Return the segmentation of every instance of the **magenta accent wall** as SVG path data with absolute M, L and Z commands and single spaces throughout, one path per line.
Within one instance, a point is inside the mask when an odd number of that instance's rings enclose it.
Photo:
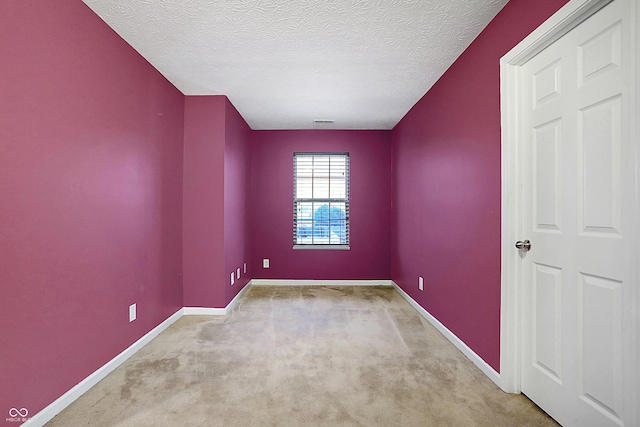
M 79 0 L 21 1 L 0 1 L 0 257 L 0 425 L 17 425 L 5 422 L 10 407 L 27 408 L 31 416 L 42 409 L 182 307 L 182 178 L 183 96 Z M 137 302 L 138 320 L 128 323 L 128 306 Z
M 248 219 L 246 208 L 249 193 L 250 173 L 250 129 L 244 120 L 225 96 L 187 96 L 185 102 L 184 161 L 183 263 L 184 267 L 184 306 L 224 308 L 248 282 L 250 277 Z M 231 286 L 230 274 L 241 267 L 241 277 Z M 247 274 L 244 273 L 244 262 L 247 262 Z
M 391 162 L 391 131 L 323 131 L 319 130 L 291 131 L 254 131 L 252 137 L 251 173 L 251 200 L 250 204 L 253 277 L 264 279 L 322 279 L 326 280 L 371 279 L 390 279 Z M 350 230 L 350 250 L 293 250 L 293 152 L 350 152 L 351 173 Z M 262 269 L 262 258 L 270 258 L 270 269 Z
M 424 97 L 419 101 L 393 130 L 393 164 L 392 277 L 397 284 L 498 372 L 500 367 L 500 354 L 501 177 L 501 157 L 499 87 L 499 59 L 563 5 L 567 0 L 548 0 L 533 2 L 526 0 L 511 0 Z M 424 291 L 418 291 L 418 276 L 424 276 Z
M 250 258 L 249 206 L 251 162 L 250 144 L 251 130 L 248 125 L 228 99 L 225 98 L 225 140 L 224 163 L 224 227 L 225 299 L 224 305 L 228 304 L 249 281 L 252 273 Z M 234 285 L 230 283 L 230 274 L 236 272 L 236 279 Z M 237 277 L 237 268 L 240 268 L 240 278 Z M 244 272 L 245 262 L 248 270 Z
M 222 96 L 186 96 L 185 101 L 184 126 L 183 231 L 183 304 L 187 307 L 224 307 L 225 294 L 224 285 L 224 182 L 225 118 L 225 106 L 226 98 Z

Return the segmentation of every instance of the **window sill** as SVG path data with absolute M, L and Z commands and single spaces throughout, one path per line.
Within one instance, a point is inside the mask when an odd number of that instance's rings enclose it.
M 306 245 L 294 245 L 293 248 L 295 250 L 350 250 L 350 245 L 343 245 L 309 244 Z

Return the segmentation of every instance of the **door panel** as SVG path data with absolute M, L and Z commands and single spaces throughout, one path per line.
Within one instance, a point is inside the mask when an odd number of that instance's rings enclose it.
M 579 335 L 581 344 L 579 357 L 580 375 L 580 392 L 586 402 L 596 410 L 619 419 L 621 415 L 622 403 L 621 389 L 622 379 L 621 312 L 621 296 L 622 283 L 618 281 L 585 274 L 581 274 L 581 279 L 579 316 L 580 320 Z
M 620 67 L 622 55 L 621 32 L 621 24 L 618 22 L 606 29 L 585 42 L 578 49 L 578 74 L 579 78 L 578 87 L 580 87 L 591 82 L 595 79 L 602 77 L 604 74 L 612 71 Z
M 534 74 L 534 81 L 533 81 L 535 93 L 534 101 L 535 101 L 533 108 L 536 108 L 560 95 L 561 91 L 560 92 L 561 72 L 560 61 L 556 61 Z
M 534 169 L 547 171 L 543 174 L 537 174 L 535 183 L 534 196 L 535 227 L 537 231 L 560 231 L 561 216 L 560 212 L 561 204 L 561 185 L 562 181 L 560 173 L 562 167 L 560 150 L 561 120 L 558 119 L 535 128 L 534 143 Z
M 579 202 L 580 222 L 582 232 L 587 233 L 615 235 L 620 235 L 621 229 L 621 214 L 622 210 L 621 189 L 622 178 L 621 173 L 621 99 L 619 95 L 579 110 L 578 160 L 579 175 L 582 176 Z
M 561 329 L 561 306 L 562 270 L 556 267 L 535 264 L 535 298 L 533 302 L 534 310 L 535 345 L 534 350 L 534 363 L 537 368 L 558 384 L 562 384 Z

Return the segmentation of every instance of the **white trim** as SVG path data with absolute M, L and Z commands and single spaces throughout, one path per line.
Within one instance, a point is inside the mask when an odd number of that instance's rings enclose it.
M 501 386 L 500 374 L 497 372 L 470 348 L 452 332 L 421 306 L 410 296 L 399 287 L 395 282 L 391 281 L 392 285 L 401 296 L 406 300 L 431 324 L 475 365 L 488 377 L 497 385 Z
M 227 314 L 226 308 L 221 308 L 199 307 L 183 307 L 182 311 L 183 315 L 205 315 L 222 316 Z
M 52 419 L 63 410 L 132 356 L 181 317 L 183 310 L 181 309 L 175 313 L 142 337 L 130 346 L 101 367 L 88 376 L 49 405 L 21 425 L 31 427 L 38 426 L 42 426 Z
M 639 221 L 634 221 L 631 232 L 634 237 L 631 246 L 636 263 L 632 263 L 631 279 L 635 286 L 630 287 L 629 298 L 629 316 L 633 323 L 628 327 L 626 340 L 628 341 L 629 352 L 636 360 L 627 360 L 629 382 L 630 386 L 625 395 L 629 425 L 640 425 L 640 407 L 638 403 L 640 399 L 640 364 L 638 359 L 640 355 L 640 227 Z M 640 69 L 640 4 L 636 1 L 629 1 L 629 21 L 633 32 L 631 36 L 631 47 L 628 52 L 633 52 L 630 59 L 633 63 L 636 78 L 635 89 L 635 97 L 629 100 L 634 116 L 630 121 L 629 137 L 635 142 L 635 167 L 634 206 L 636 218 L 640 211 L 640 92 L 638 88 Z
M 226 307 L 225 310 L 226 310 L 225 314 L 226 314 L 230 313 L 237 304 L 244 294 L 249 290 L 252 285 L 252 280 L 249 280 L 249 281 L 243 288 L 229 303 Z
M 350 245 L 343 245 L 335 244 L 333 245 L 329 244 L 325 245 L 317 244 L 294 244 L 293 249 L 296 250 L 350 250 Z
M 283 279 L 285 280 L 277 279 L 252 279 L 251 282 L 253 286 L 384 286 L 389 287 L 393 285 L 391 280 L 297 280 Z
M 633 250 L 635 254 L 636 261 L 633 265 L 632 278 L 637 286 L 632 287 L 630 302 L 632 306 L 630 313 L 631 317 L 635 322 L 630 329 L 628 334 L 631 353 L 637 357 L 640 355 L 640 254 L 640 224 L 635 221 L 633 231 L 634 239 Z M 636 87 L 636 96 L 633 102 L 633 109 L 636 115 L 635 120 L 631 120 L 631 139 L 636 141 L 635 164 L 635 210 L 636 214 L 640 213 L 640 167 L 640 122 L 640 90 Z M 640 424 L 640 407 L 637 403 L 640 399 L 640 364 L 637 359 L 630 364 L 629 373 L 632 379 L 632 389 L 628 401 L 632 402 L 629 409 L 630 419 Z M 632 27 L 636 31 L 632 38 L 632 47 L 630 51 L 635 53 L 635 72 L 637 76 L 640 71 L 640 5 L 636 2 L 630 2 Z
M 574 28 L 614 0 L 571 0 L 546 21 L 537 28 L 517 45 L 501 58 L 501 62 L 503 61 L 511 65 L 522 65 Z
M 519 154 L 518 145 L 508 143 L 517 140 L 519 129 L 512 123 L 519 123 L 519 112 L 516 107 L 518 95 L 517 91 L 518 81 L 513 65 L 507 63 L 504 56 L 500 61 L 501 112 L 502 168 L 501 223 L 502 227 L 501 258 L 501 292 L 500 335 L 500 369 L 502 382 L 499 386 L 506 392 L 521 393 L 520 375 L 521 323 L 521 311 L 519 307 L 521 290 L 518 281 L 519 273 L 519 265 L 517 255 L 512 249 L 512 244 L 519 239 L 518 220 L 515 214 L 521 204 L 521 196 L 518 190 L 520 181 L 518 164 Z
M 182 311 L 183 315 L 210 315 L 221 316 L 229 314 L 238 302 L 242 296 L 246 293 L 251 286 L 253 281 L 249 281 L 243 288 L 232 300 L 226 307 L 222 308 L 194 307 L 183 307 Z

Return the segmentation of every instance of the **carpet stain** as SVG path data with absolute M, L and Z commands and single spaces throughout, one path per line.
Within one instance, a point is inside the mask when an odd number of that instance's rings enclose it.
M 199 333 L 197 335 L 197 339 L 204 341 L 214 341 L 216 337 L 220 335 L 220 330 L 219 325 L 213 324 L 208 323 L 201 326 Z
M 178 358 L 165 358 L 154 360 L 143 360 L 126 369 L 124 382 L 120 389 L 120 398 L 123 400 L 129 400 L 135 403 L 137 400 L 133 395 L 134 389 L 142 389 L 145 384 L 145 378 L 147 378 L 161 375 L 165 375 L 169 372 L 176 370 L 180 364 Z

